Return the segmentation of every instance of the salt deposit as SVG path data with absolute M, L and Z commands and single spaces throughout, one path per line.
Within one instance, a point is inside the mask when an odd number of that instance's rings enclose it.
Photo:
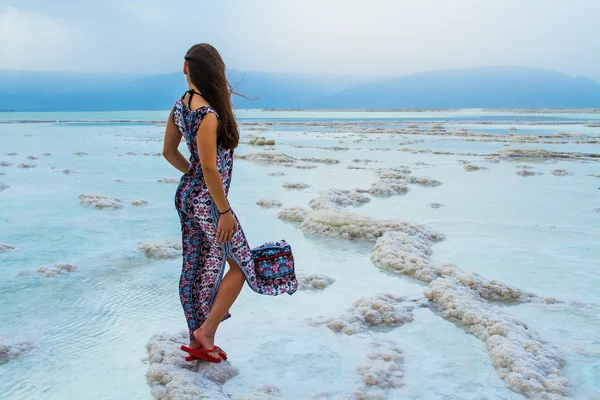
M 68 174 L 77 173 L 77 172 L 71 169 L 65 169 L 60 172 L 63 172 L 64 174 Z
M 0 161 L 0 166 L 3 167 L 11 166 L 12 164 L 12 163 L 5 161 Z
M 519 164 L 515 166 L 518 168 L 523 169 L 533 169 L 533 166 L 525 164 Z
M 120 199 L 107 197 L 107 196 L 98 194 L 84 193 L 79 196 L 81 204 L 85 206 L 100 209 L 119 209 L 123 207 L 123 203 Z
M 11 360 L 16 359 L 25 355 L 30 352 L 37 347 L 32 341 L 24 339 L 18 339 L 10 341 L 0 335 L 0 365 L 4 364 Z
M 377 241 L 372 251 L 371 260 L 375 266 L 394 273 L 411 277 L 429 283 L 436 279 L 452 277 L 465 286 L 475 291 L 482 297 L 488 300 L 510 303 L 523 303 L 530 302 L 535 296 L 514 287 L 495 280 L 489 280 L 475 273 L 464 272 L 452 264 L 434 265 L 429 258 L 432 254 L 431 246 L 442 239 L 441 235 L 431 231 L 426 234 L 420 231 L 398 229 L 394 231 L 389 231 L 383 234 Z
M 132 202 L 131 200 L 131 205 L 136 206 L 140 206 L 147 205 L 148 203 L 148 201 L 142 200 L 133 200 Z
M 182 257 L 182 245 L 180 241 L 175 239 L 168 239 L 164 242 L 160 242 L 153 240 L 145 240 L 138 243 L 137 246 L 138 251 L 144 253 L 146 257 L 153 259 L 164 259 Z
M 600 174 L 588 174 L 588 176 L 599 178 L 600 178 Z
M 195 400 L 199 399 L 214 400 L 228 400 L 229 398 L 223 390 L 222 385 L 230 379 L 238 375 L 239 371 L 225 360 L 217 364 L 202 361 L 192 362 L 185 361 L 185 354 L 180 348 L 181 344 L 188 345 L 189 333 L 184 332 L 177 334 L 158 334 L 152 336 L 146 346 L 148 357 L 147 361 L 149 365 L 146 375 L 146 379 L 151 388 L 151 395 L 158 400 Z
M 29 160 L 37 160 L 38 158 L 38 157 L 30 155 L 30 156 L 25 157 Z
M 158 179 L 157 182 L 162 183 L 167 183 L 172 184 L 179 183 L 180 181 L 180 179 L 174 178 L 160 178 L 162 179 Z
M 565 361 L 559 351 L 545 341 L 534 331 L 525 324 L 503 313 L 497 308 L 482 300 L 478 294 L 452 279 L 436 279 L 431 283 L 426 295 L 445 318 L 461 326 L 484 342 L 493 364 L 499 375 L 512 390 L 522 393 L 528 397 L 538 399 L 566 399 L 569 395 L 570 384 L 566 378 L 560 374 Z
M 47 153 L 42 153 L 42 156 L 50 156 L 53 154 L 49 153 L 45 152 Z
M 504 148 L 497 151 L 498 154 L 506 158 L 519 159 L 579 159 L 584 160 L 588 159 L 597 161 L 600 156 L 599 154 L 574 152 L 555 152 L 550 150 L 540 149 L 520 149 L 507 147 L 509 148 Z
M 315 325 L 325 324 L 330 330 L 348 335 L 352 335 L 365 332 L 376 327 L 392 328 L 401 326 L 405 323 L 412 322 L 413 318 L 412 310 L 416 306 L 411 302 L 404 302 L 405 298 L 389 294 L 378 294 L 371 298 L 362 298 L 358 300 L 342 315 L 336 318 L 322 319 L 315 319 L 310 322 Z
M 392 388 L 398 388 L 402 386 L 402 379 L 404 375 L 404 355 L 402 351 L 395 342 L 388 340 L 383 340 L 370 343 L 367 355 L 367 360 L 356 367 L 357 372 L 361 378 L 361 382 L 353 392 L 354 400 L 368 400 L 383 399 L 387 398 L 385 391 Z
M 18 167 L 26 169 L 34 168 L 38 166 L 34 164 L 25 163 L 21 163 L 23 164 L 19 164 Z
M 428 206 L 435 209 L 444 207 L 446 206 L 440 203 L 434 203 L 436 202 L 427 204 L 427 206 Z
M 525 177 L 538 175 L 542 175 L 542 173 L 529 170 L 523 170 L 516 172 L 519 175 Z
M 285 400 L 281 391 L 276 387 L 272 385 L 264 385 L 264 386 L 256 390 L 249 394 L 243 395 L 235 399 L 237 400 Z
M 310 165 L 295 165 L 292 167 L 299 169 L 307 170 L 308 169 L 314 169 L 318 167 L 316 165 L 312 165 L 308 164 Z
M 88 155 L 88 153 L 82 152 L 76 152 L 72 154 L 80 156 Z
M 352 206 L 358 206 L 370 202 L 370 198 L 356 190 L 351 190 L 332 189 L 320 193 L 319 197 L 313 199 L 309 202 L 309 206 L 314 209 L 334 209 L 339 207 Z
M 307 184 L 302 182 L 286 182 L 282 184 L 283 187 L 289 189 L 304 189 L 309 187 L 311 186 Z
M 366 169 L 366 167 L 357 166 L 353 165 L 349 165 L 345 168 L 350 169 Z
M 411 177 L 410 180 L 411 183 L 420 185 L 425 186 L 437 186 L 442 184 L 441 182 L 432 178 L 428 177 L 424 176 L 426 177 Z
M 600 213 L 600 208 L 596 208 L 592 210 L 593 212 Z
M 480 166 L 473 164 L 466 164 L 464 167 L 465 170 L 470 172 L 473 171 L 485 170 L 489 168 L 487 168 L 482 166 Z
M 256 202 L 256 204 L 262 207 L 267 208 L 275 208 L 280 207 L 284 204 L 281 201 L 277 200 L 269 200 L 262 198 Z
M 60 275 L 65 275 L 75 271 L 79 268 L 77 266 L 70 264 L 62 263 L 58 263 L 53 266 L 42 266 L 35 270 L 30 270 L 22 272 L 21 275 L 39 275 L 47 277 L 54 277 Z
M 308 291 L 313 290 L 322 290 L 326 288 L 335 282 L 335 279 L 329 277 L 321 274 L 312 274 L 308 275 L 304 274 L 298 274 L 299 291 L 300 290 Z
M 331 238 L 338 238 L 354 240 L 374 241 L 386 232 L 393 231 L 403 231 L 412 234 L 420 234 L 432 241 L 440 241 L 444 236 L 423 226 L 395 220 L 379 220 L 343 211 L 335 210 L 315 210 L 305 215 L 302 224 L 299 225 L 299 229 L 306 233 Z
M 254 161 L 267 164 L 280 164 L 286 166 L 292 166 L 296 162 L 296 158 L 283 154 L 279 153 L 259 152 L 252 153 L 245 155 L 237 156 L 241 159 L 245 160 Z
M 18 154 L 15 152 L 9 152 L 11 153 L 6 153 L 6 155 L 11 156 L 15 156 Z
M 4 183 L 0 181 L 0 192 L 4 190 L 9 188 L 11 186 L 4 184 Z
M 284 209 L 279 212 L 277 216 L 278 218 L 283 220 L 295 222 L 302 222 L 308 212 L 307 210 L 301 207 L 294 207 L 290 208 Z
M 282 172 L 271 172 L 266 175 L 273 176 L 283 176 L 286 174 Z
M 567 171 L 568 170 L 560 169 L 555 169 L 551 171 L 552 174 L 556 176 L 564 176 L 571 175 L 573 174 Z
M 330 158 L 321 158 L 309 157 L 305 157 L 307 158 L 302 158 L 300 159 L 301 161 L 318 163 L 329 164 L 335 164 L 339 163 L 339 160 Z
M 7 244 L 3 243 L 0 242 L 0 253 L 5 252 L 12 251 L 16 249 L 15 247 Z
M 392 180 L 380 180 L 372 184 L 372 186 L 365 191 L 375 196 L 386 197 L 399 194 L 403 194 L 408 193 L 409 189 L 404 183 L 404 181 Z

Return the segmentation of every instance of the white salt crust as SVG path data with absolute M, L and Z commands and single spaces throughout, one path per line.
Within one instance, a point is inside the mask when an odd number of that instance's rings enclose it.
M 142 252 L 147 258 L 156 259 L 165 259 L 181 257 L 182 255 L 182 245 L 179 240 L 171 239 L 167 239 L 166 241 L 160 242 L 153 240 L 145 240 L 138 243 L 137 246 L 138 251 Z
M 123 203 L 120 199 L 107 197 L 108 196 L 103 195 L 88 193 L 84 193 L 79 196 L 81 204 L 88 207 L 99 209 L 119 209 L 123 207 Z

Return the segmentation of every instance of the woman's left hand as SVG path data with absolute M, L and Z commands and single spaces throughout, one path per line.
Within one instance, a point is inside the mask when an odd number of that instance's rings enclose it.
M 226 243 L 230 241 L 233 235 L 233 233 L 237 231 L 237 224 L 236 220 L 233 215 L 231 209 L 227 213 L 220 215 L 216 234 L 217 240 L 221 243 Z

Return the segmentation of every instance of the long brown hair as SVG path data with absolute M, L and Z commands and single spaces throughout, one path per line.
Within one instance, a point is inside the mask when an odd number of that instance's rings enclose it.
M 231 99 L 231 95 L 234 94 L 245 97 L 234 91 L 226 75 L 226 67 L 218 51 L 212 46 L 205 43 L 193 45 L 185 55 L 185 60 L 188 64 L 188 76 L 192 84 L 197 87 L 201 94 L 212 107 L 216 110 L 219 115 L 219 122 L 217 132 L 217 143 L 225 149 L 232 149 L 236 148 L 239 142 L 239 129 L 233 113 Z

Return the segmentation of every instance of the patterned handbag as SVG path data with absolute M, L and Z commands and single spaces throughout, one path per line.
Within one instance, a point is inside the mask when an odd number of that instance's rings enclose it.
M 295 270 L 294 259 L 290 245 L 284 239 L 276 242 L 269 242 L 261 246 L 255 248 L 251 250 L 254 261 L 257 278 L 258 277 L 265 280 L 270 280 L 278 278 L 289 279 L 295 281 Z

